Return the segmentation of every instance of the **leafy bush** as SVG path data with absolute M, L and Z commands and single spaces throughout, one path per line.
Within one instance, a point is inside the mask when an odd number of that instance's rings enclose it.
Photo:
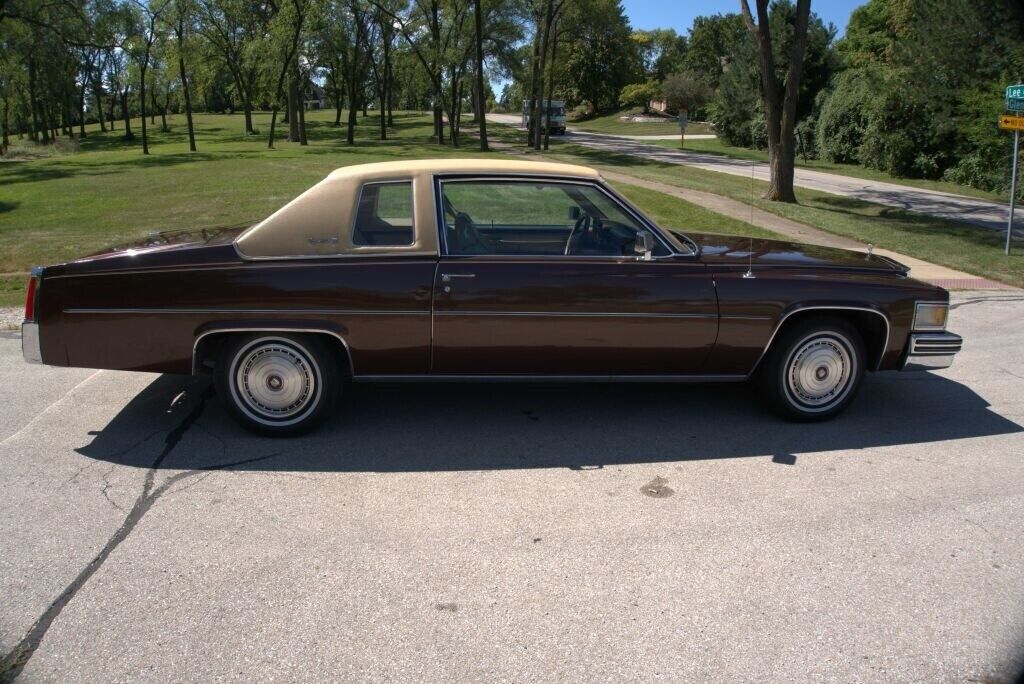
M 619 96 L 619 103 L 623 106 L 641 106 L 646 114 L 649 110 L 649 103 L 659 95 L 660 88 L 656 82 L 652 80 L 645 81 L 647 82 L 629 84 L 622 89 Z
M 959 160 L 945 171 L 943 179 L 982 189 L 1009 194 L 1013 142 L 1011 134 L 998 130 L 994 123 L 1003 108 L 1003 88 L 1000 82 L 986 88 L 973 91 L 963 97 L 958 113 L 962 138 L 958 152 Z M 1018 198 L 1024 198 L 1024 188 L 1018 187 Z M 1018 186 L 1022 185 L 1018 177 Z
M 683 72 L 669 75 L 661 85 L 660 89 L 670 113 L 676 113 L 682 110 L 687 110 L 690 115 L 695 116 L 706 104 L 712 98 L 712 90 L 692 72 Z
M 849 70 L 838 75 L 830 90 L 824 91 L 818 97 L 819 109 L 815 134 L 818 155 L 829 162 L 840 163 L 856 163 L 861 161 L 860 153 L 868 123 L 868 114 L 875 95 L 872 84 L 876 79 L 864 70 Z

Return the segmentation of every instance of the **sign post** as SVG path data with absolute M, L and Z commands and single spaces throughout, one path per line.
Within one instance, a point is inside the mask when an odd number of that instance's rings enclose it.
M 1010 206 L 1005 249 L 1005 255 L 1010 255 L 1011 238 L 1013 227 L 1015 204 L 1017 189 L 1016 185 L 1017 175 L 1020 129 L 1014 130 L 1014 141 L 1012 171 L 1010 194 Z
M 1019 143 L 1020 133 L 1024 128 L 1024 84 L 1007 87 L 1005 95 L 1006 103 L 1006 109 L 1015 115 L 1005 114 L 1000 118 L 1000 129 L 1014 130 L 1014 140 L 1010 195 L 1010 204 L 1005 249 L 1005 254 L 1009 255 L 1010 251 L 1016 201 L 1019 151 Z
M 681 109 L 679 115 L 678 120 L 680 129 L 681 141 L 681 150 L 685 145 L 685 131 L 687 124 L 687 110 Z

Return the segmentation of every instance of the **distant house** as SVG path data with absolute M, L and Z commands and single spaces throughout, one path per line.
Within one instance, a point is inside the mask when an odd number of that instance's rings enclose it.
M 326 91 L 314 82 L 308 81 L 303 97 L 306 110 L 318 110 L 326 108 L 328 100 Z

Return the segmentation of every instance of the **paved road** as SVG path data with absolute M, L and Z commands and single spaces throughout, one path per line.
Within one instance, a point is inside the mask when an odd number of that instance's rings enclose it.
M 739 386 L 356 386 L 347 393 L 342 411 L 322 432 L 290 442 L 259 439 L 240 432 L 210 397 L 207 385 L 184 378 L 33 367 L 18 363 L 16 335 L 0 337 L 0 379 L 7 391 L 0 429 L 0 651 L 9 652 L 28 634 L 38 647 L 20 675 L 24 681 L 340 680 L 476 681 L 1009 681 L 1024 650 L 1024 373 L 1024 299 L 991 295 L 960 295 L 952 321 L 968 342 L 955 367 L 942 373 L 869 377 L 859 402 L 841 420 L 808 427 L 776 422 Z
M 972 224 L 989 229 L 1005 232 L 1008 218 L 1008 205 L 1001 203 L 885 182 L 867 180 L 805 169 L 797 168 L 795 172 L 795 185 L 845 197 L 868 201 L 905 210 Z M 736 159 L 718 155 L 667 149 L 624 137 L 574 130 L 569 130 L 566 137 L 575 143 L 610 152 L 638 156 L 657 161 L 688 166 L 750 178 L 753 172 L 755 178 L 766 181 L 770 178 L 769 164 Z M 518 125 L 519 119 L 512 115 L 492 114 L 487 116 L 498 123 Z M 1024 237 L 1024 210 L 1015 216 L 1014 235 Z

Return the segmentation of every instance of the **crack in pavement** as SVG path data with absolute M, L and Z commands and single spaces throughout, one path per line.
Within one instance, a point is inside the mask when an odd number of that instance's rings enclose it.
M 973 304 L 989 302 L 1015 302 L 1024 301 L 1024 297 L 1012 296 L 992 296 L 990 297 L 980 297 L 968 299 L 950 304 L 950 310 Z
M 129 535 L 156 501 L 176 483 L 188 477 L 205 472 L 230 468 L 275 457 L 278 453 L 197 468 L 175 474 L 154 489 L 156 473 L 184 436 L 200 417 L 213 393 L 212 387 L 208 387 L 202 394 L 198 403 L 166 437 L 164 447 L 147 472 L 142 491 L 121 525 L 108 540 L 102 549 L 50 605 L 31 627 L 19 643 L 0 660 L 0 683 L 13 682 L 21 673 L 41 643 L 48 630 L 67 605 L 104 563 L 111 554 Z

